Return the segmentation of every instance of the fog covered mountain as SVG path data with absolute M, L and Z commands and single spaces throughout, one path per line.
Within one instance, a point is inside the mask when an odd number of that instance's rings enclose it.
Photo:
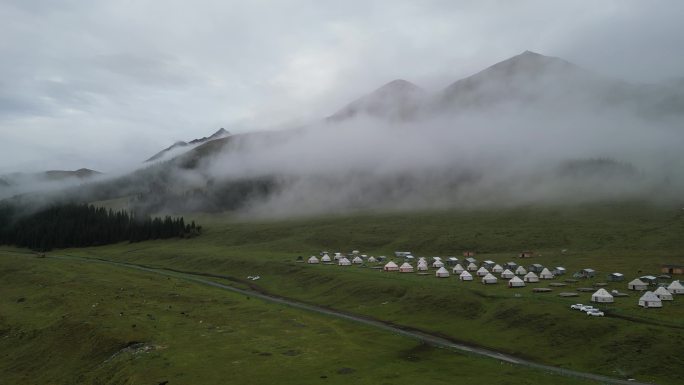
M 49 199 L 92 201 L 126 198 L 131 209 L 146 212 L 231 211 L 251 216 L 290 216 L 374 209 L 389 210 L 541 204 L 572 204 L 580 202 L 623 199 L 675 202 L 684 194 L 684 177 L 680 171 L 684 165 L 683 100 L 675 87 L 659 85 L 637 85 L 597 74 L 563 60 L 526 51 L 431 93 L 405 80 L 395 80 L 349 103 L 324 120 L 296 129 L 229 135 L 221 130 L 212 136 L 169 147 L 150 159 L 158 161 L 138 171 L 55 193 Z

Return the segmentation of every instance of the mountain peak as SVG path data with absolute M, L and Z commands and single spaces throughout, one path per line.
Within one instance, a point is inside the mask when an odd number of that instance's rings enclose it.
M 425 96 L 425 91 L 418 86 L 404 79 L 395 79 L 385 84 L 379 88 L 349 104 L 328 118 L 329 121 L 341 121 L 362 114 L 379 117 L 386 117 L 394 119 L 404 119 L 408 118 L 415 113 Z
M 178 141 L 169 147 L 159 152 L 146 160 L 144 162 L 149 162 L 165 158 L 178 152 L 178 151 L 182 151 L 181 149 L 188 146 L 194 146 L 202 144 L 206 142 L 221 138 L 230 135 L 230 132 L 224 129 L 225 128 L 221 128 L 209 137 L 204 137 L 192 140 L 188 142 L 182 141 Z

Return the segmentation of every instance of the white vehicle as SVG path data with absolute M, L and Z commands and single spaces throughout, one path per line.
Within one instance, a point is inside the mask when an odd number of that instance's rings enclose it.
M 572 309 L 579 310 L 584 306 L 586 305 L 580 304 L 574 304 L 569 307 Z
M 593 306 L 589 305 L 585 305 L 580 308 L 581 311 L 585 312 L 596 309 Z M 596 310 L 598 310 L 597 308 Z
M 601 317 L 605 316 L 604 312 L 601 311 L 597 309 L 593 309 L 586 312 L 586 314 L 590 316 L 597 316 Z

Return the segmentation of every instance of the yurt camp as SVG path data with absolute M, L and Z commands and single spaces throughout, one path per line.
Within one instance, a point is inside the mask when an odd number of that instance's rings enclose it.
M 489 273 L 482 278 L 482 283 L 485 284 L 495 284 L 499 281 L 498 280 L 495 276 L 490 273 Z
M 326 263 L 330 263 L 331 261 L 331 259 L 329 255 L 328 254 L 324 254 L 321 259 L 321 262 Z
M 541 271 L 539 275 L 539 278 L 542 279 L 553 279 L 554 277 L 553 273 L 547 268 L 545 266 Z
M 312 264 L 317 264 L 319 263 L 319 259 L 317 257 L 313 256 L 311 256 L 307 261 L 307 263 Z
M 638 278 L 636 278 L 628 283 L 628 289 L 631 290 L 647 290 L 648 286 L 649 285 Z
M 481 277 L 485 276 L 490 273 L 489 272 L 485 267 L 481 267 L 477 270 L 476 274 Z
M 662 307 L 662 302 L 660 298 L 651 291 L 646 291 L 638 301 L 638 305 L 645 308 L 658 308 Z
M 491 273 L 500 273 L 504 270 L 502 266 L 498 264 L 497 264 L 493 266 L 491 271 L 493 272 Z
M 593 302 L 600 303 L 612 303 L 614 302 L 614 298 L 608 291 L 603 288 L 601 288 L 595 292 L 591 297 L 591 301 Z
M 353 263 L 351 264 L 361 264 L 363 263 L 363 259 L 361 257 L 357 256 L 353 258 L 351 262 Z
M 673 294 L 669 292 L 666 288 L 661 286 L 657 288 L 654 292 L 655 295 L 662 301 L 672 301 L 673 299 Z
M 339 259 L 338 264 L 340 266 L 349 266 L 351 265 L 351 261 L 345 257 L 341 257 L 343 258 Z
M 410 273 L 414 272 L 414 269 L 412 265 L 407 262 L 404 262 L 399 268 L 399 272 L 402 273 Z
M 671 283 L 667 288 L 668 291 L 673 294 L 684 294 L 684 286 L 679 282 L 681 281 L 676 280 Z
M 459 279 L 462 281 L 471 281 L 473 280 L 473 276 L 468 271 L 464 271 L 460 274 Z
M 453 267 L 452 272 L 455 274 L 461 274 L 464 270 L 464 268 L 459 264 L 455 264 L 457 265 Z
M 471 263 L 468 264 L 467 269 L 469 271 L 477 271 L 478 269 L 477 265 L 476 264 L 471 262 Z
M 508 279 L 513 278 L 515 275 L 511 270 L 507 269 L 505 269 L 501 274 L 501 278 Z
M 383 270 L 389 272 L 397 271 L 399 270 L 399 266 L 394 262 L 393 261 L 389 261 L 388 263 L 384 265 Z
M 439 278 L 445 278 L 449 277 L 449 273 L 447 269 L 442 266 L 436 271 L 435 275 Z
M 522 266 L 518 266 L 515 271 L 515 274 L 518 275 L 523 275 L 527 274 L 527 270 Z
M 508 287 L 510 288 L 523 287 L 525 286 L 525 282 L 523 280 L 516 276 L 513 277 L 513 278 L 508 281 Z
M 432 267 L 435 268 L 441 268 L 445 265 L 444 264 L 441 260 L 436 260 L 432 263 Z
M 377 261 L 377 259 L 373 256 L 372 256 L 368 258 L 368 263 L 376 263 Z
M 428 270 L 428 266 L 426 262 L 424 261 L 418 263 L 416 268 L 418 272 L 419 271 L 426 271 Z
M 539 282 L 539 277 L 533 272 L 528 272 L 524 277 L 524 282 L 532 283 L 537 282 Z

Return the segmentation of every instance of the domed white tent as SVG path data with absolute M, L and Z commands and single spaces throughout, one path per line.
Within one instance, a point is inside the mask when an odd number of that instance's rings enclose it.
M 497 264 L 493 267 L 492 268 L 492 273 L 500 273 L 504 271 L 503 267 L 498 264 Z
M 435 272 L 436 277 L 444 278 L 449 277 L 449 273 L 448 270 L 443 267 L 441 267 Z
M 498 280 L 495 276 L 490 273 L 489 273 L 482 278 L 482 283 L 485 284 L 496 284 Z
M 407 262 L 404 262 L 399 268 L 399 272 L 404 273 L 410 273 L 414 272 L 414 269 L 412 265 Z
M 540 278 L 543 279 L 553 279 L 554 277 L 553 273 L 547 268 L 543 268 L 539 275 Z
M 389 261 L 388 263 L 384 265 L 383 270 L 386 271 L 397 271 L 399 270 L 399 266 L 394 262 L 393 261 Z
M 476 274 L 481 277 L 485 276 L 490 273 L 489 272 L 485 267 L 481 267 L 477 270 Z
M 673 294 L 684 294 L 684 286 L 679 282 L 681 281 L 676 280 L 671 283 L 667 288 L 668 291 Z
M 329 255 L 328 254 L 324 254 L 322 258 L 321 257 L 321 262 L 326 263 L 330 263 L 331 261 L 331 259 Z
M 465 281 L 471 281 L 473 280 L 473 276 L 467 271 L 463 271 L 460 275 L 459 278 L 460 280 Z
M 648 286 L 649 285 L 638 278 L 636 278 L 628 283 L 628 289 L 633 290 L 647 290 Z
M 361 264 L 363 263 L 363 259 L 358 256 L 357 256 L 353 258 L 352 261 L 353 264 Z
M 471 263 L 467 266 L 467 270 L 470 271 L 477 271 L 478 269 L 477 265 L 473 263 Z
M 513 272 L 511 270 L 507 269 L 505 269 L 501 274 L 501 278 L 508 279 L 512 278 L 515 276 Z
M 508 287 L 511 288 L 518 287 L 522 287 L 526 286 L 525 282 L 523 280 L 516 276 L 513 277 L 513 278 L 508 281 Z
M 662 307 L 662 302 L 660 298 L 652 292 L 650 291 L 646 291 L 644 295 L 639 299 L 638 304 L 640 306 L 647 308 L 652 308 L 650 307 L 657 308 Z
M 371 263 L 376 263 L 377 261 L 377 259 L 373 256 L 372 256 L 368 258 L 368 262 Z
M 436 268 L 441 268 L 445 265 L 444 264 L 443 262 L 439 260 L 435 260 L 432 264 L 433 267 Z
M 350 266 L 351 264 L 351 262 L 345 257 L 341 257 L 343 258 L 339 259 L 338 264 L 340 266 Z
M 353 250 L 352 253 L 353 255 L 357 255 L 361 252 L 358 250 Z
M 595 292 L 591 297 L 591 301 L 593 302 L 602 303 L 610 303 L 614 302 L 614 297 L 606 290 L 603 288 L 601 288 Z
M 464 268 L 459 264 L 457 264 L 452 270 L 452 271 L 454 274 L 458 274 L 460 275 L 464 270 Z
M 313 256 L 311 256 L 307 261 L 307 263 L 312 264 L 317 264 L 319 263 L 319 259 L 317 257 Z
M 524 277 L 524 282 L 534 283 L 535 282 L 539 282 L 539 277 L 533 272 L 528 272 Z
M 655 295 L 663 301 L 672 301 L 673 299 L 673 295 L 666 288 L 661 286 L 657 288 L 654 292 Z
M 426 271 L 428 270 L 428 266 L 426 262 L 424 261 L 420 262 L 418 262 L 417 266 L 417 270 L 420 271 Z
M 527 270 L 522 266 L 518 266 L 516 270 L 515 269 L 515 274 L 518 275 L 523 275 L 527 274 Z

